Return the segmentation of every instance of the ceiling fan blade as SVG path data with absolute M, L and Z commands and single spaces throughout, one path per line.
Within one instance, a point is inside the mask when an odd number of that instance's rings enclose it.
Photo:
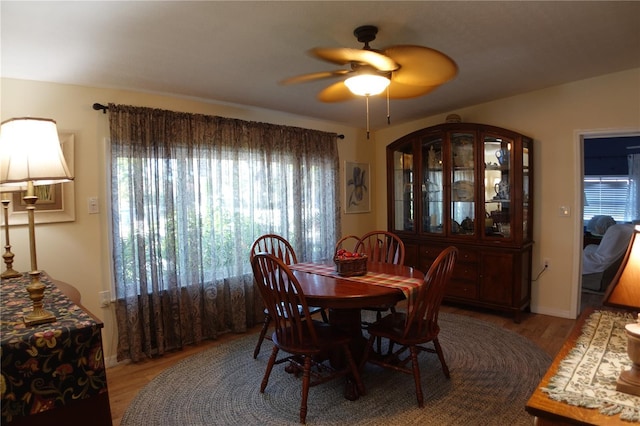
M 433 86 L 442 84 L 455 77 L 458 71 L 457 64 L 448 56 L 437 50 L 421 46 L 411 45 L 400 45 L 390 47 L 384 50 L 384 54 L 402 66 L 399 69 L 393 72 L 392 80 L 405 85 L 426 86 Z
M 326 61 L 342 65 L 348 64 L 352 62 L 357 62 L 369 65 L 380 71 L 392 71 L 398 69 L 399 66 L 397 62 L 381 53 L 371 50 L 348 48 L 315 48 L 310 50 L 311 54 Z
M 354 95 L 346 86 L 342 80 L 329 86 L 324 89 L 318 93 L 317 97 L 319 101 L 330 103 L 337 102 L 341 102 L 353 99 L 358 98 L 358 96 Z
M 405 99 L 417 97 L 425 95 L 436 89 L 439 85 L 427 86 L 420 86 L 408 85 L 400 83 L 392 79 L 390 84 L 388 88 L 389 92 L 389 99 Z M 378 97 L 386 96 L 386 92 L 381 93 Z
M 349 70 L 337 70 L 335 71 L 331 71 L 319 72 L 307 74 L 291 77 L 281 81 L 280 84 L 286 85 L 291 84 L 303 83 L 307 82 L 314 81 L 343 76 L 347 74 L 353 72 Z

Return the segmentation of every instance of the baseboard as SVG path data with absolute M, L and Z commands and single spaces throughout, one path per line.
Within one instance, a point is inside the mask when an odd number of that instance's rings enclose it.
M 551 309 L 543 307 L 535 306 L 531 305 L 531 312 L 533 313 L 551 316 L 570 319 L 575 319 L 575 315 L 572 315 L 572 311 Z
M 117 361 L 117 356 L 115 355 L 111 355 L 113 356 L 107 357 L 105 359 L 105 367 L 108 368 L 114 367 L 123 363 L 121 363 Z

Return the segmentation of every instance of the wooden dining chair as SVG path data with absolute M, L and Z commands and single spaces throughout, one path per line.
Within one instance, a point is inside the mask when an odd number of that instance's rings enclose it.
M 356 246 L 355 250 L 367 255 L 369 262 L 376 262 L 403 265 L 405 256 L 405 249 L 403 241 L 396 235 L 387 231 L 378 230 L 369 232 L 362 236 Z M 380 320 L 383 313 L 390 310 L 395 311 L 394 305 L 383 305 L 379 306 L 371 306 L 362 309 L 366 311 L 372 311 L 376 313 L 376 320 Z M 371 322 L 362 321 L 363 329 L 367 329 Z M 378 340 L 377 347 L 379 352 L 381 349 L 381 341 Z
M 365 234 L 360 238 L 360 242 L 356 245 L 356 249 L 361 251 L 369 257 L 369 261 L 374 262 L 386 263 L 400 265 L 404 265 L 405 249 L 403 241 L 395 234 L 387 231 L 378 230 L 369 232 Z
M 412 298 L 408 301 L 406 313 L 400 312 L 391 313 L 369 326 L 368 330 L 370 335 L 362 362 L 361 367 L 367 362 L 398 371 L 413 375 L 416 389 L 416 395 L 419 407 L 424 407 L 418 359 L 418 353 L 424 351 L 437 354 L 441 364 L 445 377 L 449 378 L 450 374 L 438 338 L 439 331 L 438 320 L 438 314 L 444 295 L 445 288 L 450 280 L 458 252 L 457 248 L 452 246 L 443 250 L 434 261 L 425 276 L 423 285 L 419 288 L 417 296 Z M 389 339 L 389 347 L 386 355 L 381 357 L 377 354 L 372 356 L 374 339 Z M 421 346 L 430 342 L 434 348 Z M 396 344 L 400 346 L 398 350 L 393 351 Z M 411 369 L 406 365 L 411 362 Z
M 274 331 L 272 335 L 273 349 L 259 391 L 264 394 L 272 370 L 275 364 L 288 362 L 294 365 L 294 371 L 302 371 L 302 390 L 300 410 L 300 423 L 306 423 L 308 393 L 310 387 L 350 374 L 356 384 L 358 391 L 361 395 L 365 394 L 358 367 L 355 362 L 349 347 L 352 337 L 333 325 L 311 319 L 308 305 L 299 283 L 287 265 L 280 259 L 268 253 L 255 254 L 252 260 L 252 269 L 266 306 L 274 323 Z M 337 350 L 342 350 L 346 362 L 344 367 L 336 369 L 329 364 L 321 361 Z M 289 356 L 278 359 L 279 350 L 286 352 Z
M 287 265 L 298 263 L 297 258 L 292 246 L 285 238 L 275 234 L 265 234 L 256 239 L 253 244 L 250 251 L 250 263 L 254 255 L 260 252 L 265 252 L 270 253 L 282 260 Z M 256 359 L 260 351 L 262 343 L 265 338 L 270 339 L 267 333 L 271 320 L 268 310 L 265 307 L 263 325 L 253 355 L 254 359 Z M 309 310 L 312 315 L 320 312 L 324 322 L 329 322 L 325 310 L 319 307 L 310 307 Z

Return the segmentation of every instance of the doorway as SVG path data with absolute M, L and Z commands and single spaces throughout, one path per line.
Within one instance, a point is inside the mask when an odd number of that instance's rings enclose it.
M 587 250 L 596 251 L 603 235 L 593 235 L 587 231 L 586 226 L 594 215 L 600 215 L 604 218 L 611 217 L 617 223 L 624 223 L 640 219 L 640 217 L 630 217 L 630 215 L 637 216 L 638 208 L 631 214 L 626 207 L 628 200 L 624 194 L 629 183 L 628 155 L 635 154 L 640 155 L 640 131 L 612 131 L 606 132 L 581 133 L 578 138 L 579 148 L 580 181 L 576 187 L 580 189 L 579 206 L 580 218 L 575 225 L 581 228 L 576 230 L 582 237 L 580 243 L 583 250 L 578 250 L 576 263 L 579 275 L 576 304 L 578 314 L 588 306 L 601 307 L 605 289 L 617 268 L 613 261 L 603 278 L 593 274 L 583 275 L 583 251 L 587 244 L 595 244 Z M 598 190 L 604 188 L 604 195 L 601 199 Z M 612 188 L 618 189 L 618 196 L 616 197 Z M 585 184 L 585 176 L 591 177 Z M 600 204 L 607 204 L 602 209 Z M 592 268 L 590 263 L 587 269 Z M 636 198 L 635 203 L 639 202 Z

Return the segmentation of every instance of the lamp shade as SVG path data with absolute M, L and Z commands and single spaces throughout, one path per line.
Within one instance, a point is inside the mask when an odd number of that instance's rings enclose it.
M 344 83 L 353 94 L 360 96 L 371 96 L 379 94 L 385 90 L 390 83 L 389 79 L 383 76 L 379 75 L 364 73 L 346 79 Z
M 636 225 L 630 242 L 620 267 L 605 294 L 603 304 L 616 307 L 633 310 L 640 310 L 640 225 Z
M 25 186 L 25 182 L 31 182 L 35 185 L 44 185 L 69 181 L 74 179 L 70 173 L 61 150 L 55 121 L 50 119 L 26 117 L 28 118 L 13 118 L 1 123 L 0 130 L 0 184 L 4 188 L 8 186 Z

